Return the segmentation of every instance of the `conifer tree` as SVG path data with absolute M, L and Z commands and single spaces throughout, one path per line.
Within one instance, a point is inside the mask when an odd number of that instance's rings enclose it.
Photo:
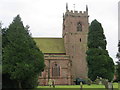
M 1 67 L 2 61 L 2 23 L 0 21 L 0 67 Z M 0 73 L 1 71 L 1 70 L 0 68 Z
M 120 42 L 119 40 L 118 47 L 118 51 L 117 55 L 116 55 L 118 59 L 117 64 L 117 80 L 120 81 Z
M 0 21 L 0 90 L 2 86 L 2 23 Z
M 88 47 L 87 54 L 88 70 L 88 77 L 92 80 L 94 81 L 97 77 L 101 77 L 105 79 L 108 79 L 110 82 L 113 78 L 114 72 L 114 63 L 112 59 L 109 55 L 107 50 L 106 49 L 106 44 L 107 44 L 103 29 L 101 23 L 100 24 L 97 20 L 93 20 L 95 21 L 92 21 L 90 27 L 89 25 L 88 41 L 88 45 L 87 43 Z
M 19 15 L 17 15 L 14 19 L 12 23 L 10 24 L 8 28 L 5 32 L 5 37 L 4 39 L 6 42 L 3 41 L 4 45 L 5 45 L 3 49 L 3 74 L 8 74 L 11 80 L 15 80 L 17 82 L 18 88 L 29 88 L 34 87 L 34 85 L 37 81 L 39 73 L 43 70 L 45 65 L 44 64 L 44 58 L 43 54 L 38 48 L 36 45 L 35 41 L 32 39 L 28 31 L 28 28 L 25 28 L 21 19 Z M 32 83 L 33 82 L 35 83 Z

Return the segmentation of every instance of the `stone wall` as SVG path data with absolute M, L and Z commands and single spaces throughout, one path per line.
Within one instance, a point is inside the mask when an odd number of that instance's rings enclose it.
M 68 55 L 44 55 L 45 57 L 45 64 L 46 66 L 43 72 L 42 71 L 42 76 L 39 77 L 39 85 L 48 85 L 48 79 L 54 79 L 56 85 L 71 85 L 71 63 L 70 59 Z M 58 64 L 60 67 L 60 76 L 52 76 L 52 67 L 54 63 Z
M 87 78 L 87 64 L 86 57 L 87 43 L 88 27 L 89 27 L 88 18 L 88 13 L 87 9 L 85 9 L 87 10 L 82 13 L 83 12 L 79 12 L 75 11 L 74 13 L 69 11 L 70 10 L 67 10 L 63 18 L 63 35 L 65 47 L 66 52 L 67 53 L 65 54 L 70 56 L 70 60 L 72 61 L 72 66 L 70 67 L 72 67 L 71 71 L 73 77 L 73 81 L 76 78 Z M 81 26 L 82 31 L 78 31 L 77 29 L 78 23 L 80 23 L 82 27 Z

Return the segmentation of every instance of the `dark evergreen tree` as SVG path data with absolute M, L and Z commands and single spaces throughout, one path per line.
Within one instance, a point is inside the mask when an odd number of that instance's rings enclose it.
M 90 27 L 89 25 L 88 41 L 88 49 L 86 53 L 87 53 L 88 70 L 88 77 L 92 80 L 94 81 L 97 77 L 101 77 L 109 80 L 110 82 L 113 78 L 114 72 L 114 63 L 112 59 L 109 55 L 107 50 L 106 49 L 106 40 L 102 26 L 97 20 L 93 20 L 95 21 L 92 21 Z
M 0 74 L 1 72 L 1 68 L 2 64 L 1 66 L 2 62 L 2 23 L 0 21 Z
M 2 86 L 2 23 L 0 21 L 0 90 Z
M 118 51 L 117 55 L 116 55 L 118 59 L 117 64 L 117 69 L 116 67 L 117 71 L 116 69 L 117 75 L 117 80 L 120 81 L 120 42 L 119 40 L 118 47 Z
M 11 80 L 10 77 L 10 75 L 6 72 L 5 74 L 3 71 L 2 76 L 2 88 L 17 88 L 17 85 L 15 80 Z M 8 42 L 6 36 L 6 32 L 7 28 L 3 28 L 2 31 L 2 53 L 4 56 L 3 50 L 4 52 L 4 49 Z M 4 61 L 4 57 L 2 57 L 3 62 Z M 3 66 L 4 66 L 4 65 L 3 64 Z
M 1 69 L 2 59 L 2 23 L 0 21 L 0 71 L 1 73 Z
M 4 45 L 3 48 L 3 74 L 7 74 L 8 77 L 10 77 L 10 80 L 14 80 L 16 83 L 18 88 L 32 88 L 37 84 L 38 78 L 39 73 L 43 70 L 45 65 L 44 64 L 44 56 L 43 54 L 36 45 L 35 41 L 32 39 L 29 33 L 28 28 L 23 26 L 23 24 L 19 15 L 17 15 L 14 19 L 12 23 L 9 26 L 7 30 L 5 30 L 4 34 L 5 36 L 3 40 Z M 35 83 L 30 83 L 30 82 L 34 82 Z

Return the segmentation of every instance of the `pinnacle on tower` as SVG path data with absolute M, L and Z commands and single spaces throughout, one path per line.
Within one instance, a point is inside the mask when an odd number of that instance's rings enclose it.
M 68 3 L 66 3 L 66 11 L 68 11 Z
M 88 6 L 86 4 L 86 10 L 88 13 Z

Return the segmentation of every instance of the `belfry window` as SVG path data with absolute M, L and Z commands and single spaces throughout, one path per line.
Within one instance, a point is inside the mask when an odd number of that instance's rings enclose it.
M 60 76 L 60 66 L 59 65 L 55 63 L 52 68 L 52 76 Z
M 77 24 L 77 31 L 82 31 L 82 25 L 79 21 Z

